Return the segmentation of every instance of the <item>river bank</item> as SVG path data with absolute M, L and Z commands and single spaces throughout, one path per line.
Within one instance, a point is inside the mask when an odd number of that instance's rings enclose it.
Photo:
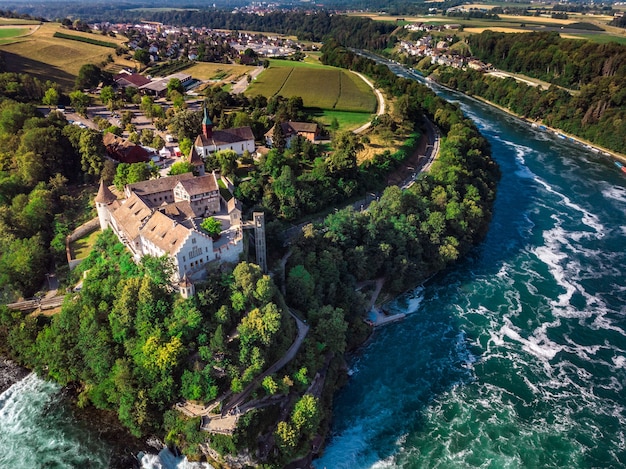
M 9 359 L 0 356 L 0 393 L 2 393 L 16 383 L 20 381 L 27 376 L 31 371 L 21 366 Z
M 507 114 L 516 118 L 532 127 L 552 134 L 567 141 L 578 143 L 594 153 L 601 154 L 606 157 L 614 159 L 626 164 L 626 155 L 603 147 L 577 136 L 555 128 L 546 125 L 540 122 L 536 122 L 528 119 L 518 114 L 503 106 L 499 105 L 480 96 L 467 94 L 450 87 L 432 78 L 432 75 L 427 78 L 438 86 L 457 93 L 460 93 L 469 98 L 496 108 Z
M 100 410 L 90 407 L 80 408 L 77 404 L 78 388 L 71 386 L 66 386 L 58 391 L 59 397 L 49 404 L 52 408 L 58 406 L 58 402 L 67 402 L 73 417 L 80 427 L 84 428 L 89 433 L 94 435 L 105 445 L 110 448 L 110 455 L 108 467 L 114 469 L 121 469 L 140 468 L 136 455 L 141 451 L 146 452 L 149 448 L 151 452 L 157 453 L 161 449 L 160 444 L 155 438 L 144 440 L 133 437 L 119 422 L 114 412 Z M 21 382 L 34 373 L 30 370 L 5 357 L 0 357 L 0 393 L 3 393 L 13 386 Z

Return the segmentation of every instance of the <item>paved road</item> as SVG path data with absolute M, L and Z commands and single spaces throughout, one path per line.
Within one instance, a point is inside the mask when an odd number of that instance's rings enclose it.
M 248 75 L 246 74 L 235 84 L 233 86 L 231 90 L 231 94 L 238 94 L 242 93 L 246 90 L 249 85 L 248 79 Z M 260 66 L 252 70 L 249 74 L 253 81 L 260 73 L 264 71 L 264 67 Z

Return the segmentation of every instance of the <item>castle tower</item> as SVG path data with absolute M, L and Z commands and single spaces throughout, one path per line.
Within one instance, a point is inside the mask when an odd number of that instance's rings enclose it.
M 189 279 L 185 273 L 183 277 L 179 283 L 179 292 L 183 298 L 187 299 L 195 295 L 195 287 L 193 283 Z
M 105 185 L 103 180 L 101 180 L 99 190 L 97 195 L 94 200 L 97 211 L 100 224 L 102 230 L 106 230 L 108 228 L 110 220 L 110 214 L 109 207 L 113 202 L 117 200 L 116 196 L 111 192 L 109 188 Z
M 211 120 L 208 115 L 206 107 L 204 107 L 204 117 L 202 123 L 202 131 L 203 135 L 207 138 L 212 138 L 213 124 Z
M 266 250 L 265 227 L 264 212 L 253 212 L 253 220 L 255 232 L 255 243 L 257 263 L 260 267 L 263 273 L 267 273 L 267 254 Z

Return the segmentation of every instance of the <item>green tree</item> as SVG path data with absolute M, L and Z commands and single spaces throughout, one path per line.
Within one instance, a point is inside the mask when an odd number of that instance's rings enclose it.
M 317 428 L 320 418 L 320 413 L 318 399 L 309 394 L 306 394 L 296 402 L 291 417 L 292 424 L 297 431 L 309 434 Z
M 154 102 L 152 97 L 146 95 L 142 97 L 140 106 L 140 110 L 144 113 L 147 118 L 152 118 L 153 116 L 153 110 Z
M 295 428 L 287 422 L 280 421 L 274 434 L 277 443 L 279 447 L 283 452 L 287 454 L 291 454 L 291 451 L 296 447 L 298 440 L 298 434 Z
M 226 176 L 233 175 L 238 166 L 237 162 L 238 156 L 236 152 L 232 150 L 221 150 L 215 153 L 215 155 L 219 163 L 222 174 Z
M 150 56 L 149 52 L 144 49 L 137 49 L 133 55 L 133 59 L 139 62 L 145 66 L 146 65 L 151 62 L 150 61 Z
M 71 105 L 75 110 L 78 114 L 85 115 L 86 110 L 88 106 L 89 106 L 91 102 L 91 98 L 86 94 L 79 90 L 71 92 L 69 96 Z
M 104 160 L 105 148 L 103 143 L 102 136 L 99 132 L 91 129 L 84 129 L 79 140 L 79 150 L 81 157 L 81 164 L 82 170 L 91 175 L 97 176 L 101 174 L 104 164 Z
M 221 222 L 213 217 L 208 217 L 203 220 L 201 224 L 201 228 L 208 232 L 211 237 L 215 238 L 219 236 L 222 230 Z
M 295 307 L 303 309 L 310 307 L 313 297 L 315 289 L 315 282 L 313 278 L 306 268 L 303 265 L 299 264 L 290 269 L 287 278 L 287 289 L 290 299 Z
M 167 93 L 169 97 L 173 91 L 177 92 L 181 95 L 185 94 L 185 89 L 183 85 L 180 80 L 181 79 L 175 78 L 171 78 L 173 79 L 170 79 L 167 85 Z
M 79 70 L 76 80 L 76 89 L 79 90 L 94 88 L 98 86 L 103 79 L 102 71 L 97 65 L 91 64 L 83 64 Z
M 56 106 L 58 104 L 59 100 L 59 94 L 56 88 L 52 87 L 46 91 L 42 101 L 44 105 L 52 106 Z
M 174 114 L 169 120 L 169 128 L 172 134 L 174 134 L 178 137 L 179 141 L 184 138 L 195 139 L 200 132 L 202 127 L 203 111 L 182 110 Z
M 272 147 L 281 153 L 285 151 L 286 145 L 286 137 L 284 131 L 280 122 L 276 122 L 272 134 Z
M 111 85 L 107 85 L 102 88 L 100 92 L 100 98 L 103 104 L 109 107 L 109 109 L 113 109 L 113 105 L 116 95 L 115 91 Z
M 164 148 L 165 144 L 165 142 L 161 136 L 157 134 L 153 137 L 153 138 L 149 145 L 159 151 Z
M 190 138 L 185 137 L 179 140 L 179 148 L 181 152 L 181 154 L 187 156 L 190 154 L 192 146 L 192 142 Z
M 180 161 L 173 164 L 172 165 L 169 174 L 170 176 L 187 173 L 189 172 L 193 172 L 194 168 L 192 164 L 186 161 Z
M 265 390 L 268 395 L 272 395 L 276 394 L 278 390 L 278 386 L 274 379 L 270 376 L 266 376 L 263 380 L 262 382 L 262 386 Z

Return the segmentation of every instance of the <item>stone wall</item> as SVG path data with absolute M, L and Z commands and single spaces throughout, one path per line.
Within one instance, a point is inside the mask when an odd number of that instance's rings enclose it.
M 82 259 L 72 259 L 70 244 L 76 240 L 100 228 L 100 223 L 98 217 L 93 219 L 76 228 L 71 234 L 66 237 L 66 252 L 67 260 L 71 271 L 78 265 L 82 262 Z

